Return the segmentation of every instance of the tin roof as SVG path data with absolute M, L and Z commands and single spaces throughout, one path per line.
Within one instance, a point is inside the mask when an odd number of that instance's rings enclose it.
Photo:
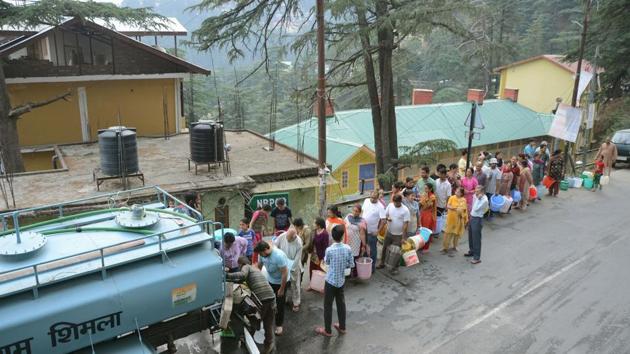
M 565 61 L 565 57 L 562 55 L 558 55 L 546 54 L 529 58 L 499 67 L 495 68 L 494 71 L 497 72 L 501 71 L 501 70 L 535 61 L 540 59 L 547 60 L 560 67 L 568 71 L 573 74 L 575 74 L 577 70 L 577 66 L 578 62 L 576 61 L 571 62 Z M 582 60 L 582 71 L 592 72 L 593 68 L 592 64 L 586 60 Z M 599 73 L 603 71 L 600 67 L 597 71 Z
M 159 27 L 153 28 L 141 27 L 120 22 L 116 20 L 111 20 L 107 22 L 101 19 L 94 19 L 93 22 L 99 25 L 129 36 L 167 35 L 186 36 L 187 34 L 187 29 L 174 17 L 169 17 L 167 18 L 154 20 L 159 24 Z M 0 25 L 0 35 L 33 35 L 51 26 L 42 24 L 30 27 L 24 26 L 18 26 Z
M 465 122 L 471 109 L 470 103 L 466 102 L 447 103 L 396 107 L 398 142 L 399 147 L 412 146 L 420 142 L 438 139 L 452 140 L 460 149 L 467 146 Z M 522 105 L 508 100 L 486 100 L 477 110 L 486 128 L 480 131 L 480 138 L 473 141 L 473 147 L 539 136 L 547 135 L 553 116 L 549 114 L 537 113 Z M 336 168 L 364 145 L 373 151 L 374 147 L 373 127 L 370 109 L 355 110 L 336 112 L 336 118 L 327 119 L 327 162 Z M 303 141 L 304 153 L 311 156 L 317 156 L 317 118 L 312 118 L 300 124 L 300 136 Z M 275 131 L 275 140 L 296 149 L 298 138 L 297 124 Z

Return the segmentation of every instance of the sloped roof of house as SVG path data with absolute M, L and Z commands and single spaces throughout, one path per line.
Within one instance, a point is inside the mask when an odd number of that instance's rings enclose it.
M 565 61 L 565 56 L 559 55 L 546 54 L 528 58 L 520 61 L 519 61 L 495 68 L 493 71 L 498 72 L 504 69 L 525 64 L 534 61 L 542 59 L 549 61 L 554 64 L 568 71 L 573 74 L 576 74 L 578 61 L 571 62 Z M 593 68 L 592 64 L 586 60 L 582 60 L 582 71 L 592 72 Z M 604 72 L 601 68 L 597 72 Z
M 209 75 L 210 71 L 202 67 L 196 65 L 136 40 L 128 36 L 99 24 L 91 21 L 86 21 L 83 23 L 77 18 L 71 18 L 56 26 L 44 26 L 37 32 L 33 34 L 25 34 L 0 46 L 0 57 L 6 56 L 27 46 L 33 41 L 47 35 L 57 27 L 68 28 L 72 26 L 81 26 L 97 30 L 141 50 L 153 55 L 169 61 L 186 69 L 188 72 Z
M 412 146 L 420 142 L 438 139 L 447 139 L 453 141 L 459 149 L 467 146 L 467 128 L 464 124 L 471 109 L 471 104 L 467 102 L 447 103 L 396 107 L 398 142 L 399 147 Z M 553 118 L 552 115 L 535 112 L 526 107 L 508 100 L 486 100 L 477 110 L 486 128 L 480 131 L 480 138 L 473 141 L 473 146 L 478 146 L 547 135 Z M 327 118 L 327 161 L 335 169 L 345 161 L 363 145 L 374 151 L 374 135 L 370 108 L 357 110 L 336 112 L 336 118 Z M 312 118 L 299 124 L 299 137 L 303 141 L 304 153 L 310 156 L 317 156 L 317 118 Z M 298 140 L 298 125 L 293 125 L 275 132 L 275 140 L 296 149 Z
M 174 17 L 169 17 L 167 18 L 159 19 L 155 20 L 160 24 L 154 28 L 141 27 L 120 22 L 116 20 L 112 20 L 107 23 L 106 21 L 99 19 L 94 19 L 94 23 L 114 30 L 128 36 L 168 35 L 186 36 L 188 32 L 186 28 Z M 33 35 L 51 26 L 41 24 L 33 27 L 0 25 L 0 35 Z

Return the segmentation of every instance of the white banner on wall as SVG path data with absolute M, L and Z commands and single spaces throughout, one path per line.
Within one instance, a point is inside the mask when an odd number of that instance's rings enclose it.
M 565 104 L 560 104 L 557 110 L 549 131 L 549 135 L 566 141 L 575 142 L 577 139 L 581 121 L 581 110 Z

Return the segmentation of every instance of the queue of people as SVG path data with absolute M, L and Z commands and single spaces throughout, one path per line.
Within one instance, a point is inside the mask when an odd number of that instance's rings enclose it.
M 421 228 L 431 229 L 432 233 L 420 253 L 427 252 L 436 238 L 443 237 L 440 253 L 454 258 L 458 253 L 460 240 L 466 232 L 468 236 L 468 251 L 463 254 L 474 265 L 481 263 L 482 225 L 500 212 L 490 212 L 493 196 L 502 195 L 507 201 L 517 190 L 522 195 L 521 200 L 508 206 L 507 213 L 514 209 L 526 211 L 530 203 L 541 198 L 528 199 L 530 187 L 539 187 L 548 176 L 552 181 L 548 186 L 548 196 L 558 196 L 560 183 L 564 176 L 564 164 L 560 150 L 550 153 L 546 141 L 537 146 L 536 142 L 531 142 L 517 155 L 505 160 L 501 153 L 481 153 L 468 169 L 465 164 L 467 156 L 463 151 L 459 163 L 448 165 L 438 164 L 433 175 L 428 166 L 422 166 L 418 180 L 411 178 L 393 183 L 388 203 L 382 190 L 372 192 L 362 203 L 358 203 L 344 216 L 336 205 L 328 208 L 326 218 L 316 218 L 310 227 L 299 217 L 294 218 L 292 212 L 283 200 L 277 200 L 275 207 L 265 206 L 254 212 L 251 219 L 241 219 L 238 235 L 225 234 L 221 253 L 224 258 L 228 280 L 247 282 L 264 305 L 262 313 L 265 332 L 265 352 L 272 352 L 274 337 L 284 335 L 285 306 L 296 312 L 300 311 L 302 286 L 305 270 L 311 280 L 315 271 L 326 271 L 324 291 L 324 326 L 315 328 L 316 334 L 328 337 L 333 335 L 333 327 L 341 336 L 347 332 L 346 323 L 344 289 L 347 269 L 351 269 L 349 277 L 356 277 L 356 260 L 361 257 L 372 258 L 372 271 L 383 268 L 392 247 L 400 247 Z M 598 158 L 595 176 L 604 175 L 604 158 Z M 337 309 L 338 323 L 332 323 L 333 301 Z M 393 274 L 398 273 L 398 261 L 388 270 Z M 261 280 L 263 266 L 266 271 L 266 285 Z M 268 236 L 273 236 L 273 242 L 262 240 Z M 273 218 L 273 230 L 266 225 Z M 383 244 L 379 255 L 378 249 L 379 241 Z

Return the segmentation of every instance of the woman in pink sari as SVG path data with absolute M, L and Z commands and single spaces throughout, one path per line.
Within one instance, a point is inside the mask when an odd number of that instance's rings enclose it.
M 468 211 L 469 215 L 472 207 L 473 196 L 475 192 L 475 188 L 477 187 L 478 183 L 477 179 L 473 176 L 474 172 L 473 168 L 469 167 L 465 172 L 465 177 L 461 179 L 461 185 L 464 189 L 465 193 L 464 194 L 467 204 Z

